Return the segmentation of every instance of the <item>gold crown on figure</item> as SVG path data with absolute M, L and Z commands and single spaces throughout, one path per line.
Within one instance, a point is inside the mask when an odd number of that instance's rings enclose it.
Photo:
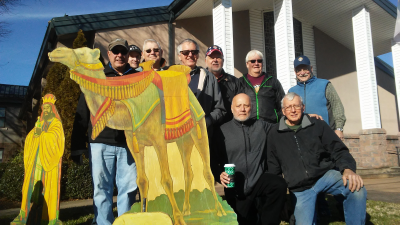
M 51 94 L 47 94 L 42 98 L 43 100 L 43 104 L 49 103 L 54 104 L 56 100 L 55 96 Z

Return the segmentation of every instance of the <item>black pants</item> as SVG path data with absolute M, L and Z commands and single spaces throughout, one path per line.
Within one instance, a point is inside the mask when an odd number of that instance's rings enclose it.
M 237 197 L 233 189 L 225 189 L 225 193 L 228 204 L 233 208 L 237 215 L 237 218 L 240 225 L 249 224 L 256 224 L 257 220 L 257 211 L 262 225 L 280 224 L 280 215 L 285 203 L 287 190 L 287 184 L 283 178 L 272 174 L 265 173 L 261 176 L 250 194 L 243 198 Z

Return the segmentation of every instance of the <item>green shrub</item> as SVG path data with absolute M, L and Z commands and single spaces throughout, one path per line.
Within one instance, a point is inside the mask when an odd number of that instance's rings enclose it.
M 22 188 L 24 177 L 23 153 L 24 152 L 20 152 L 10 161 L 4 165 L 5 169 L 0 179 L 0 195 L 10 200 L 17 201 L 22 201 Z
M 82 166 L 70 161 L 68 164 L 68 168 L 66 172 L 66 181 L 64 185 L 65 189 L 65 193 L 62 193 L 65 198 L 70 199 L 83 199 L 92 198 L 93 194 L 92 177 L 91 177 L 89 160 L 84 158 Z

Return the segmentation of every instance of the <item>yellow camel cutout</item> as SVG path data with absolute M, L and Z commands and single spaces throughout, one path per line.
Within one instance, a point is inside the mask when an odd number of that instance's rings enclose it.
M 183 66 L 171 66 L 169 70 L 159 71 L 150 70 L 153 60 L 141 65 L 146 71 L 115 78 L 105 78 L 102 65 L 98 59 L 100 55 L 100 50 L 87 48 L 73 49 L 61 47 L 48 54 L 52 62 L 60 62 L 70 68 L 70 77 L 79 84 L 81 89 L 85 96 L 86 102 L 91 113 L 91 121 L 94 127 L 92 135 L 93 139 L 107 126 L 113 129 L 124 130 L 129 148 L 136 162 L 138 176 L 137 182 L 141 196 L 140 212 L 147 212 L 149 190 L 160 190 L 154 196 L 161 196 L 160 188 L 149 188 L 149 181 L 146 175 L 146 167 L 151 167 L 153 162 L 146 166 L 147 159 L 158 160 L 161 176 L 160 183 L 167 196 L 172 209 L 172 218 L 175 224 L 185 224 L 196 220 L 196 218 L 189 218 L 191 213 L 190 196 L 194 176 L 191 163 L 193 149 L 197 149 L 203 169 L 194 172 L 202 172 L 203 178 L 207 182 L 206 189 L 211 192 L 214 206 L 201 213 L 212 213 L 216 215 L 215 221 L 227 215 L 217 196 L 214 186 L 214 179 L 210 167 L 209 148 L 206 125 L 202 108 L 188 86 L 190 79 L 188 75 L 190 68 Z M 174 183 L 184 183 L 184 197 L 183 206 L 178 206 L 174 193 Z M 167 143 L 176 144 L 179 153 L 173 162 L 169 162 L 171 154 L 167 147 Z M 170 168 L 179 168 L 178 164 L 183 165 L 184 175 L 180 177 L 176 176 L 172 180 Z M 224 206 L 233 219 L 234 222 L 236 217 L 231 208 L 224 202 Z M 146 153 L 148 146 L 153 146 L 156 154 L 151 157 Z M 203 199 L 194 199 L 195 204 L 205 204 Z

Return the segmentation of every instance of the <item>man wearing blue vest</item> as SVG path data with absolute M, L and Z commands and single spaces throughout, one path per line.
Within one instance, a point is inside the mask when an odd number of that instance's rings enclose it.
M 294 68 L 297 79 L 297 85 L 288 90 L 290 92 L 294 92 L 302 97 L 305 107 L 305 113 L 309 113 L 321 115 L 322 117 L 335 132 L 342 141 L 343 139 L 343 130 L 346 120 L 342 103 L 336 91 L 330 81 L 315 77 L 313 73 L 313 68 L 308 57 L 306 56 L 299 56 L 294 61 Z
M 313 73 L 313 68 L 308 57 L 306 56 L 299 56 L 294 61 L 294 68 L 297 79 L 297 85 L 288 90 L 289 92 L 293 92 L 302 97 L 305 108 L 305 113 L 311 113 L 321 115 L 323 119 L 335 132 L 342 141 L 344 140 L 343 129 L 346 119 L 344 112 L 344 108 L 338 95 L 332 84 L 327 80 L 315 77 Z M 330 215 L 329 207 L 325 199 L 325 194 L 321 193 L 317 199 L 318 214 L 322 216 Z M 338 210 L 342 213 L 343 203 L 342 205 L 343 199 L 339 196 L 334 196 L 338 203 L 337 207 L 342 210 Z

